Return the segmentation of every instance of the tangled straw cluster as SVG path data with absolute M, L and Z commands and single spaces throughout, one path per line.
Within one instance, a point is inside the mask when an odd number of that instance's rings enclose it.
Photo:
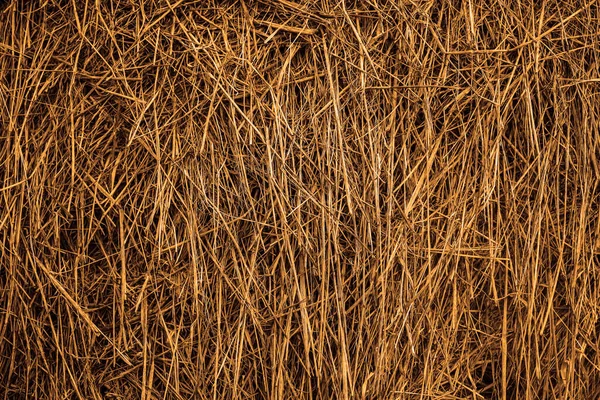
M 600 188 L 600 8 L 595 0 L 429 0 L 238 0 L 12 0 L 0 8 L 0 394 L 2 398 L 77 399 L 596 399 L 600 388 Z

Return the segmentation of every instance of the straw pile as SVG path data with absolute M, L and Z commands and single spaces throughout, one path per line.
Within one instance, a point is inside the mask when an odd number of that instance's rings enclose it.
M 12 0 L 0 8 L 0 397 L 7 399 L 596 399 L 600 394 L 600 274 L 600 8 L 595 0 L 435 0 L 320 0 Z

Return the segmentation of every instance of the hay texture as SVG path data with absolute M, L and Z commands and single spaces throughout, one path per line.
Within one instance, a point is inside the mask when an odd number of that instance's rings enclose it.
M 592 0 L 238 0 L 11 0 L 0 7 L 0 399 L 597 399 L 600 394 L 600 186 L 600 2 Z

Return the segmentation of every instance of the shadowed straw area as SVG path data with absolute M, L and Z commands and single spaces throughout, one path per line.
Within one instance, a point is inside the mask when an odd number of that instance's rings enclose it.
M 592 0 L 429 0 L 239 0 L 12 0 L 0 7 L 0 397 L 8 399 L 594 399 L 600 395 L 600 188 L 600 2 Z

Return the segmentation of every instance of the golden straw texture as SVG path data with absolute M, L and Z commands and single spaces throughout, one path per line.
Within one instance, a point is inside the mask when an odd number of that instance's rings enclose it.
M 0 399 L 598 399 L 600 395 L 600 1 L 590 0 L 11 0 L 0 4 Z

